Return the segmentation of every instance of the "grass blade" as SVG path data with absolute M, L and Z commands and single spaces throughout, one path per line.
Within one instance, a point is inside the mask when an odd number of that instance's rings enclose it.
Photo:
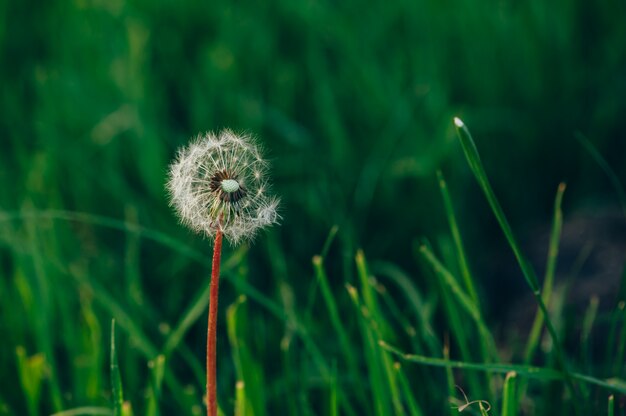
M 448 288 L 459 304 L 475 322 L 480 332 L 482 339 L 487 345 L 489 350 L 495 350 L 495 343 L 491 334 L 486 326 L 476 305 L 465 293 L 449 270 L 440 262 L 426 245 L 422 245 L 419 250 L 423 257 L 431 266 L 435 272 Z
M 226 321 L 228 337 L 234 361 L 237 380 L 241 381 L 241 386 L 237 383 L 236 387 L 241 387 L 236 393 L 244 396 L 237 400 L 244 400 L 245 404 L 239 404 L 241 409 L 245 410 L 242 416 L 250 415 L 261 416 L 265 414 L 266 402 L 265 394 L 263 368 L 258 361 L 254 359 L 249 347 L 249 335 L 251 332 L 246 311 L 247 298 L 241 294 L 233 304 L 229 305 L 226 312 Z
M 566 186 L 564 183 L 560 183 L 557 190 L 554 205 L 553 221 L 550 236 L 547 261 L 542 292 L 542 298 L 546 305 L 549 303 L 554 284 L 554 279 L 558 254 L 560 238 L 562 229 L 563 217 L 561 207 L 563 196 Z M 529 336 L 524 356 L 527 364 L 531 362 L 539 342 L 542 327 L 544 322 L 543 315 L 540 310 L 537 310 Z
M 324 258 L 326 257 L 335 238 L 339 230 L 339 226 L 335 224 L 331 228 L 327 237 L 323 245 L 323 247 L 320 253 L 320 257 Z
M 448 397 L 452 398 L 455 394 L 456 386 L 453 372 L 451 366 L 446 366 L 445 369 L 446 379 L 447 383 Z M 444 339 L 444 342 L 442 352 L 444 360 L 450 362 L 450 347 L 449 336 L 446 332 Z M 453 415 L 454 413 L 450 407 L 448 414 Z
M 349 338 L 345 329 L 335 300 L 329 285 L 328 280 L 323 264 L 323 258 L 320 256 L 314 256 L 312 261 L 316 277 L 330 317 L 332 325 L 339 338 L 339 343 L 347 362 L 351 377 L 358 380 L 358 370 L 354 355 L 350 346 Z
M 417 331 L 420 333 L 423 343 L 426 344 L 431 354 L 438 354 L 441 350 L 441 346 L 432 324 L 432 308 L 424 299 L 418 288 L 414 285 L 414 280 L 400 268 L 396 265 L 391 263 L 378 261 L 371 267 L 377 276 L 384 277 L 392 282 L 399 288 L 413 310 L 417 324 Z
M 364 358 L 367 365 L 368 375 L 372 397 L 372 401 L 374 409 L 374 414 L 379 415 L 389 414 L 390 402 L 388 391 L 384 388 L 385 384 L 379 381 L 384 379 L 382 365 L 380 361 L 380 355 L 375 353 L 374 346 L 375 341 L 369 325 L 365 322 L 365 318 L 370 316 L 369 312 L 366 308 L 362 307 L 357 289 L 351 285 L 347 285 L 347 289 L 356 309 L 364 318 L 359 320 L 362 337 L 363 338 Z
M 624 347 L 626 343 L 626 339 L 619 339 L 616 344 L 616 340 L 619 330 L 619 326 L 624 321 L 626 308 L 626 301 L 620 299 L 615 308 L 611 313 L 611 321 L 609 327 L 609 332 L 606 343 L 605 356 L 609 357 L 618 356 L 620 352 L 619 349 Z M 609 360 L 605 365 L 605 372 L 609 372 L 613 370 L 614 364 L 613 360 Z M 622 362 L 624 361 L 619 361 L 615 360 L 615 362 Z M 623 273 L 623 277 L 626 270 L 626 268 Z M 622 334 L 625 334 L 622 329 Z
M 148 403 L 146 413 L 147 416 L 157 416 L 160 414 L 159 409 L 159 401 L 161 394 L 161 389 L 164 376 L 166 359 L 164 355 L 160 354 L 155 359 L 148 362 L 148 366 L 150 369 L 152 374 L 151 381 L 151 387 L 148 399 Z
M 18 375 L 20 384 L 25 395 L 28 412 L 29 416 L 36 416 L 39 412 L 40 396 L 42 384 L 46 370 L 46 363 L 43 354 L 37 354 L 29 358 L 23 346 L 18 346 L 16 349 Z
M 530 264 L 523 254 L 496 196 L 492 188 L 488 179 L 477 149 L 468 129 L 465 125 L 459 118 L 455 118 L 454 121 L 457 129 L 457 133 L 467 160 L 472 171 L 485 195 L 492 210 L 509 243 L 518 262 L 521 268 L 525 279 L 533 292 L 539 291 L 539 286 L 537 278 Z
M 466 257 L 461 235 L 458 227 L 451 198 L 442 172 L 438 169 L 437 174 L 440 189 L 442 196 L 450 230 L 454 243 L 460 270 L 467 292 L 477 307 L 480 305 L 478 295 L 474 285 L 473 280 Z
M 338 378 L 336 362 L 333 362 L 332 369 L 332 375 L 330 384 L 329 389 L 329 405 L 328 416 L 339 416 L 338 395 Z
M 590 302 L 583 318 L 581 338 L 582 352 L 582 360 L 586 365 L 585 367 L 588 372 L 591 367 L 592 359 L 592 353 L 590 343 L 590 337 L 594 322 L 598 311 L 599 299 L 597 295 L 593 295 L 590 300 Z
M 521 269 L 524 277 L 532 292 L 544 316 L 545 322 L 554 344 L 556 357 L 559 368 L 567 375 L 569 372 L 558 336 L 551 320 L 549 316 L 547 308 L 542 298 L 537 278 L 534 271 L 529 262 L 523 254 L 496 196 L 489 182 L 484 168 L 475 144 L 468 129 L 465 125 L 458 117 L 454 119 L 457 133 L 467 160 L 472 171 L 485 195 L 492 210 L 510 246 Z M 566 377 L 566 382 L 572 396 L 576 396 L 576 392 L 572 381 L 570 377 Z
M 560 183 L 555 197 L 554 206 L 553 220 L 550 234 L 548 252 L 542 292 L 541 296 L 547 306 L 550 302 L 554 284 L 554 280 L 559 248 L 560 238 L 562 229 L 563 217 L 561 206 L 563 197 L 566 187 L 565 183 Z M 539 345 L 542 330 L 544 323 L 544 316 L 540 308 L 538 308 L 528 337 L 524 355 L 524 363 L 530 364 Z M 518 392 L 518 401 L 526 394 L 527 384 L 525 380 L 521 380 Z
M 384 403 L 390 402 L 396 414 L 400 415 L 404 414 L 404 410 L 399 398 L 398 383 L 391 358 L 386 352 L 382 352 L 376 345 L 378 341 L 392 332 L 388 323 L 380 309 L 374 284 L 370 276 L 366 260 L 362 250 L 358 250 L 355 259 L 357 270 L 363 293 L 363 303 L 360 308 L 365 319 L 365 323 L 370 327 L 366 329 L 366 335 L 370 351 L 370 357 L 374 362 L 378 362 L 382 371 L 382 376 L 386 377 L 387 383 L 387 388 L 382 389 L 383 393 L 382 397 Z M 375 383 L 381 384 L 381 378 L 375 378 L 371 380 Z M 389 414 L 389 412 L 382 412 L 383 416 Z
M 234 416 L 246 416 L 246 400 L 245 385 L 243 381 L 240 380 L 236 382 L 235 391 L 235 407 Z
M 123 404 L 122 409 L 122 416 L 134 416 L 134 412 L 133 412 L 131 403 L 129 401 L 125 401 Z
M 452 368 L 505 374 L 511 372 L 515 372 L 519 375 L 538 380 L 565 380 L 568 376 L 577 380 L 623 394 L 626 394 L 626 381 L 621 379 L 614 378 L 602 379 L 574 372 L 567 374 L 557 370 L 550 368 L 539 367 L 522 364 L 484 363 L 479 363 L 459 361 L 453 361 L 444 359 L 404 353 L 383 341 L 379 342 L 380 347 L 404 360 L 430 366 L 445 368 Z
M 79 408 L 71 409 L 60 412 L 55 413 L 49 416 L 112 416 L 113 412 L 109 408 L 95 407 L 81 407 Z
M 161 352 L 166 358 L 180 345 L 185 335 L 192 326 L 206 311 L 208 303 L 210 288 L 210 284 L 205 284 L 193 303 L 189 307 L 175 327 L 168 335 Z
M 114 416 L 122 416 L 124 404 L 122 383 L 118 363 L 117 352 L 115 342 L 115 319 L 112 319 L 111 324 L 111 335 L 110 358 L 111 387 L 113 411 Z
M 561 183 L 559 187 L 555 198 L 553 220 L 548 251 L 548 256 L 542 294 L 543 301 L 548 304 L 551 298 L 554 282 L 554 278 L 560 238 L 562 226 L 562 216 L 561 205 L 563 194 L 565 190 L 565 184 Z M 529 336 L 524 356 L 525 358 L 524 362 L 529 365 L 532 360 L 533 356 L 539 344 L 541 332 L 544 322 L 544 317 L 540 307 L 537 311 Z M 527 384 L 524 379 L 520 384 L 518 400 L 525 395 Z
M 394 362 L 394 368 L 397 374 L 397 376 L 401 390 L 406 402 L 408 410 L 408 414 L 411 416 L 421 416 L 424 414 L 418 404 L 414 397 L 414 393 L 412 392 L 405 374 L 402 370 L 402 365 L 398 362 Z
M 468 313 L 476 322 L 480 321 L 479 314 L 457 280 L 434 255 L 428 241 L 424 241 L 419 248 L 419 253 L 423 260 L 423 267 L 433 271 L 433 278 L 435 279 L 436 289 L 440 294 L 442 302 L 442 307 L 445 313 L 449 328 L 443 353 L 449 354 L 451 345 L 458 346 L 460 357 L 463 361 L 474 361 L 475 358 L 472 353 L 472 340 L 476 338 L 472 335 L 473 328 L 467 326 L 467 317 Z M 480 379 L 478 374 L 469 373 L 466 381 L 472 391 L 477 392 L 489 384 Z M 448 380 L 448 385 L 451 397 L 454 393 L 455 380 L 450 372 Z M 451 344 L 450 340 L 454 340 L 454 344 Z
M 503 393 L 502 416 L 516 416 L 518 412 L 518 396 L 516 391 L 517 387 L 517 373 L 513 371 L 507 373 L 504 384 Z

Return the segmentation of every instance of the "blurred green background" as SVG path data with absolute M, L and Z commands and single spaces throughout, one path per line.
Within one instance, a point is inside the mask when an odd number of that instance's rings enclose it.
M 175 149 L 200 132 L 229 128 L 259 137 L 272 164 L 273 190 L 281 199 L 282 225 L 262 234 L 250 248 L 226 248 L 226 280 L 221 293 L 219 346 L 220 398 L 225 411 L 231 414 L 236 373 L 227 339 L 226 310 L 242 292 L 248 296 L 247 350 L 267 388 L 262 404 L 273 414 L 322 414 L 318 358 L 341 373 L 342 365 L 310 260 L 320 253 L 333 224 L 340 228 L 325 260 L 332 289 L 351 336 L 356 362 L 362 362 L 355 312 L 343 284 L 355 282 L 354 255 L 362 247 L 367 258 L 406 270 L 414 287 L 432 298 L 416 260 L 415 244 L 422 236 L 445 248 L 449 232 L 434 172 L 441 168 L 448 181 L 489 326 L 515 326 L 500 319 L 513 291 L 528 291 L 464 159 L 451 120 L 459 115 L 470 127 L 497 195 L 524 244 L 533 247 L 532 227 L 549 227 L 556 184 L 566 180 L 565 216 L 581 208 L 612 211 L 619 200 L 601 168 L 574 136 L 578 131 L 589 139 L 622 181 L 626 180 L 624 119 L 626 112 L 626 2 L 476 0 L 363 2 L 357 1 L 213 1 L 76 0 L 0 2 L 0 243 L 0 414 L 26 415 L 31 402 L 15 352 L 19 345 L 28 357 L 41 353 L 44 361 L 41 391 L 34 387 L 37 414 L 108 402 L 108 358 L 110 318 L 119 320 L 118 344 L 125 395 L 139 414 L 147 414 L 151 370 L 147 366 L 207 283 L 211 244 L 180 226 L 168 204 L 164 183 Z M 157 404 L 164 414 L 194 414 L 200 405 L 205 328 L 202 308 L 166 365 L 173 373 Z M 408 373 L 417 398 L 425 409 L 445 409 L 447 392 L 441 371 L 441 394 L 419 389 L 432 373 Z M 340 382 L 359 415 L 371 412 L 357 379 Z M 321 356 L 313 359 L 306 338 L 294 338 L 296 317 L 306 323 L 305 333 L 319 348 Z M 447 329 L 433 301 L 435 330 L 440 344 Z M 397 310 L 406 313 L 411 303 L 398 295 Z

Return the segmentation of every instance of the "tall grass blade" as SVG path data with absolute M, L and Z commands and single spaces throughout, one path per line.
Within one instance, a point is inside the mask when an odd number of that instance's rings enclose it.
M 124 404 L 122 383 L 119 369 L 116 345 L 115 342 L 115 319 L 112 319 L 111 324 L 110 360 L 111 396 L 113 411 L 114 416 L 124 416 Z
M 427 240 L 423 240 L 418 252 L 422 260 L 421 265 L 425 274 L 433 276 L 436 291 L 440 296 L 444 313 L 445 313 L 449 329 L 446 333 L 446 344 L 442 350 L 449 355 L 452 344 L 457 347 L 463 361 L 474 361 L 474 357 L 472 353 L 472 340 L 476 338 L 472 335 L 473 329 L 467 325 L 467 313 L 466 306 L 471 303 L 454 276 L 450 273 L 444 276 L 440 272 L 437 266 L 443 267 L 442 262 L 436 261 L 437 265 L 433 265 L 430 261 L 434 259 L 434 255 L 430 258 L 424 255 L 425 252 L 433 253 L 430 244 Z M 487 384 L 483 381 L 479 380 L 479 374 L 468 374 L 467 383 L 472 391 L 479 391 Z M 456 299 L 459 293 L 466 296 L 462 299 L 467 302 L 464 306 Z M 454 392 L 454 378 L 449 378 L 449 387 L 452 387 L 450 397 Z
M 617 344 L 617 354 L 615 360 L 618 366 L 617 369 L 619 372 L 623 371 L 624 365 L 624 356 L 626 356 L 626 309 L 624 307 L 619 311 L 622 312 L 622 329 L 620 332 L 619 338 Z
M 423 416 L 424 414 L 422 410 L 419 405 L 415 399 L 415 394 L 411 389 L 405 374 L 402 370 L 402 365 L 398 362 L 394 362 L 394 368 L 397 374 L 397 377 L 399 381 L 401 391 L 405 402 L 408 409 L 408 414 L 411 416 Z
M 448 394 L 450 398 L 454 397 L 455 393 L 456 386 L 454 378 L 453 370 L 451 366 L 446 366 L 445 369 L 446 378 Z M 449 335 L 446 333 L 444 337 L 444 341 L 442 350 L 442 354 L 445 361 L 450 362 L 450 346 Z M 448 412 L 450 415 L 454 414 L 452 406 Z
M 25 222 L 25 228 L 28 236 L 27 241 L 33 264 L 32 285 L 36 300 L 33 304 L 33 311 L 36 317 L 34 324 L 34 331 L 37 348 L 43 355 L 49 375 L 47 379 L 49 386 L 49 393 L 55 412 L 63 409 L 63 400 L 53 344 L 53 334 L 50 327 L 47 323 L 55 313 L 54 304 L 54 293 L 52 289 L 53 275 L 49 275 L 49 269 L 45 265 L 44 253 L 49 252 L 50 248 L 43 242 L 39 231 L 41 224 L 34 220 Z
M 131 403 L 129 401 L 125 401 L 123 404 L 122 409 L 122 416 L 134 416 L 134 414 Z
M 27 408 L 29 416 L 37 416 L 39 413 L 39 409 L 42 383 L 46 372 L 46 363 L 43 354 L 37 354 L 28 358 L 26 351 L 23 347 L 19 346 L 16 349 L 18 375 L 20 384 L 25 395 Z
M 339 416 L 338 395 L 338 390 L 339 388 L 337 368 L 336 362 L 333 362 L 332 371 L 332 376 L 330 384 L 329 399 L 329 403 L 328 416 Z
M 367 374 L 372 396 L 372 403 L 375 415 L 386 415 L 391 414 L 392 396 L 389 383 L 380 381 L 385 380 L 386 372 L 385 357 L 377 351 L 376 344 L 378 340 L 376 332 L 374 328 L 376 324 L 373 319 L 370 311 L 360 297 L 356 288 L 347 283 L 346 287 L 356 309 L 360 316 L 359 323 L 364 346 L 364 359 L 367 366 Z
M 370 352 L 370 358 L 380 366 L 381 374 L 384 378 L 373 379 L 373 383 L 385 384 L 381 398 L 383 403 L 390 402 L 394 410 L 395 414 L 400 415 L 404 414 L 403 406 L 400 400 L 400 396 L 395 372 L 393 368 L 393 363 L 389 355 L 376 346 L 378 341 L 388 336 L 392 333 L 388 323 L 380 309 L 374 284 L 370 276 L 366 260 L 362 250 L 358 250 L 355 257 L 356 266 L 363 293 L 363 302 L 360 306 L 361 311 L 367 325 L 366 330 L 366 335 Z M 386 383 L 379 382 L 386 378 Z M 387 411 L 381 414 L 389 414 L 389 411 Z
M 530 264 L 524 256 L 510 226 L 508 221 L 492 188 L 487 176 L 474 141 L 471 136 L 469 131 L 463 122 L 459 118 L 454 118 L 456 130 L 469 165 L 480 186 L 483 191 L 494 214 L 507 239 L 522 270 L 525 279 L 533 292 L 539 291 L 539 286 L 537 278 Z
M 565 184 L 561 182 L 558 187 L 555 199 L 554 206 L 553 220 L 551 229 L 546 267 L 542 292 L 542 298 L 545 304 L 548 306 L 554 285 L 554 280 L 563 220 L 563 216 L 561 206 L 564 192 L 566 188 Z M 524 355 L 525 359 L 525 363 L 529 364 L 532 360 L 535 351 L 539 343 L 541 331 L 544 323 L 544 319 L 541 310 L 537 310 L 529 336 Z
M 160 414 L 159 409 L 159 400 L 161 395 L 161 391 L 165 370 L 165 364 L 166 360 L 164 355 L 160 354 L 155 359 L 148 362 L 148 366 L 150 369 L 152 374 L 151 381 L 151 387 L 148 399 L 148 403 L 146 412 L 146 416 L 157 416 Z
M 318 283 L 330 317 L 331 323 L 338 337 L 339 343 L 347 363 L 351 378 L 358 379 L 358 370 L 356 360 L 350 344 L 349 337 L 345 328 L 336 302 L 329 285 L 328 280 L 323 264 L 323 258 L 320 256 L 314 256 L 312 261 Z
M 416 329 L 421 336 L 423 342 L 428 348 L 430 354 L 438 354 L 441 350 L 441 344 L 433 327 L 432 320 L 433 311 L 429 304 L 425 300 L 411 277 L 395 264 L 386 262 L 376 262 L 372 267 L 373 272 L 378 276 L 387 278 L 398 287 L 406 298 L 413 311 L 417 325 Z
M 335 238 L 339 230 L 339 226 L 335 224 L 331 228 L 322 248 L 320 255 L 323 259 L 326 257 Z
M 615 414 L 615 410 L 614 395 L 609 395 L 608 400 L 608 410 L 607 415 L 610 416 L 614 416 Z
M 226 314 L 226 320 L 228 336 L 235 366 L 236 378 L 241 381 L 241 386 L 242 391 L 236 393 L 243 394 L 242 400 L 246 402 L 243 408 L 246 412 L 241 415 L 250 416 L 261 416 L 265 414 L 266 403 L 265 396 L 265 384 L 263 378 L 262 366 L 254 359 L 252 354 L 248 345 L 249 341 L 250 327 L 246 310 L 246 297 L 242 295 L 238 297 L 236 301 L 228 307 Z
M 529 262 L 523 254 L 496 196 L 489 182 L 484 168 L 475 144 L 468 129 L 465 125 L 459 118 L 454 118 L 457 134 L 469 165 L 481 188 L 516 258 L 524 277 L 532 292 L 544 316 L 545 322 L 554 344 L 556 357 L 559 368 L 568 376 L 569 372 L 558 336 L 549 315 L 548 310 L 542 298 L 537 278 L 533 269 Z M 576 395 L 575 389 L 572 381 L 570 377 L 566 377 L 566 382 L 572 396 Z
M 518 396 L 516 391 L 517 387 L 517 373 L 513 371 L 514 372 L 508 372 L 505 378 L 503 390 L 502 416 L 516 416 L 518 413 Z
M 581 340 L 583 360 L 587 365 L 587 370 L 590 369 L 592 357 L 592 353 L 590 343 L 592 328 L 597 316 L 599 303 L 599 299 L 597 295 L 593 295 L 590 300 L 589 305 L 584 315 L 582 325 Z
M 469 267 L 467 260 L 463 243 L 456 219 L 453 204 L 442 172 L 438 169 L 437 174 L 438 181 L 451 234 L 452 235 L 456 251 L 458 264 L 467 292 L 472 299 L 477 308 L 480 308 L 480 304 L 478 296 Z
M 623 300 L 619 301 L 614 309 L 611 313 L 611 317 L 607 339 L 605 352 L 605 356 L 611 357 L 619 355 L 619 350 L 626 343 L 626 339 L 622 341 L 616 345 L 616 339 L 618 336 L 620 325 L 626 317 L 625 315 L 626 307 L 626 301 Z M 613 371 L 614 367 L 614 363 L 613 360 L 608 360 L 605 364 L 605 372 Z
M 422 245 L 419 250 L 424 259 L 428 262 L 438 276 L 449 289 L 451 293 L 462 308 L 472 319 L 477 326 L 483 341 L 488 345 L 487 349 L 491 350 L 495 350 L 495 343 L 491 334 L 485 324 L 480 311 L 477 306 L 467 294 L 463 290 L 455 278 L 447 268 L 440 262 L 426 245 Z
M 245 385 L 243 381 L 240 380 L 236 382 L 235 391 L 235 407 L 234 416 L 246 416 L 246 408 L 247 410 L 246 402 L 247 402 L 246 398 Z
M 182 341 L 185 335 L 191 327 L 206 311 L 209 300 L 210 284 L 206 283 L 194 301 L 189 307 L 180 320 L 169 334 L 160 353 L 167 358 L 179 345 Z

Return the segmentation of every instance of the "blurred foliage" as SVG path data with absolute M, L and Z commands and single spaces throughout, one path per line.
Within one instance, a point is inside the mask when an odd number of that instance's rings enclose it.
M 434 171 L 441 168 L 447 177 L 471 263 L 490 256 L 484 249 L 504 241 L 468 170 L 454 134 L 452 116 L 461 116 L 472 130 L 494 188 L 515 228 L 530 222 L 549 222 L 554 191 L 561 180 L 568 182 L 567 206 L 610 206 L 616 199 L 602 171 L 574 138 L 575 131 L 586 135 L 622 179 L 626 178 L 626 137 L 622 126 L 626 107 L 626 6 L 625 2 L 476 0 L 364 2 L 294 1 L 233 1 L 61 0 L 0 2 L 0 207 L 4 213 L 63 210 L 88 213 L 124 221 L 121 231 L 84 221 L 5 217 L 0 224 L 0 292 L 0 330 L 6 337 L 0 348 L 0 400 L 23 415 L 26 408 L 16 378 L 15 350 L 19 345 L 21 357 L 42 353 L 58 385 L 48 386 L 42 398 L 48 411 L 61 402 L 77 404 L 100 400 L 106 385 L 106 332 L 112 311 L 121 306 L 147 338 L 158 345 L 191 303 L 209 273 L 198 263 L 129 229 L 139 226 L 162 233 L 209 257 L 210 244 L 179 226 L 167 203 L 164 185 L 168 164 L 178 147 L 200 132 L 227 127 L 259 136 L 271 159 L 275 192 L 282 197 L 283 225 L 260 237 L 235 274 L 288 310 L 310 299 L 315 283 L 310 258 L 320 251 L 331 226 L 339 225 L 338 241 L 327 259 L 330 286 L 343 296 L 339 308 L 352 306 L 342 285 L 356 282 L 352 259 L 359 246 L 371 257 L 388 260 L 415 270 L 414 240 L 423 235 L 438 238 L 448 231 Z M 146 372 L 133 331 L 118 322 L 129 338 L 120 333 L 120 365 L 131 403 L 142 393 Z M 259 310 L 255 322 L 258 337 L 245 347 L 264 359 L 267 380 L 276 375 L 271 363 L 280 342 L 289 339 L 289 331 Z M 204 325 L 195 325 L 187 339 L 188 355 L 202 356 Z M 235 302 L 240 287 L 223 286 L 223 306 Z M 221 377 L 232 382 L 234 369 L 227 363 Z M 312 334 L 332 326 L 326 321 L 308 329 Z M 282 386 L 277 386 L 268 401 L 279 401 Z M 180 377 L 190 384 L 194 378 L 190 373 Z M 288 405 L 299 408 L 299 397 Z M 479 291 L 489 294 L 485 281 Z M 227 357 L 225 340 L 220 346 Z

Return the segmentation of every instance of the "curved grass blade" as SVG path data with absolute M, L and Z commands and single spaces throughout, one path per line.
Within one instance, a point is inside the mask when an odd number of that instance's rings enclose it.
M 546 306 L 542 298 L 541 293 L 536 275 L 530 263 L 523 254 L 510 226 L 508 221 L 490 184 L 475 144 L 469 131 L 461 119 L 455 117 L 454 121 L 459 139 L 467 160 L 472 171 L 485 195 L 492 210 L 511 248 L 522 271 L 524 278 L 531 289 L 540 308 L 544 316 L 545 322 L 555 347 L 555 351 L 558 367 L 568 376 L 569 372 L 558 336 L 551 320 Z M 576 392 L 572 381 L 569 376 L 565 380 L 572 396 L 576 396 Z
M 530 264 L 523 254 L 510 226 L 508 221 L 492 188 L 487 176 L 474 141 L 469 131 L 461 119 L 455 117 L 454 121 L 459 139 L 469 165 L 480 186 L 483 191 L 494 214 L 507 239 L 520 266 L 527 283 L 533 292 L 539 291 L 539 286 L 537 278 Z
M 407 354 L 390 345 L 383 341 L 379 341 L 379 346 L 404 360 L 430 366 L 446 368 L 450 367 L 465 370 L 481 371 L 505 374 L 514 371 L 519 375 L 538 380 L 565 380 L 568 376 L 574 379 L 601 387 L 622 394 L 626 394 L 626 381 L 621 379 L 614 378 L 602 379 L 574 372 L 567 374 L 561 371 L 549 368 L 538 367 L 522 364 L 482 363 L 477 363 L 442 359 L 412 354 Z

